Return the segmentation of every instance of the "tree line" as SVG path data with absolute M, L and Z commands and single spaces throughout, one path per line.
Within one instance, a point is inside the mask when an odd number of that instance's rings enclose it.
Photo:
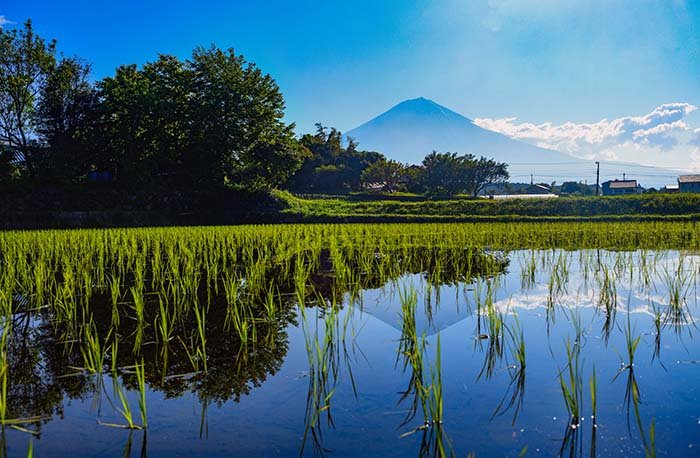
M 22 28 L 0 29 L 0 183 L 9 186 L 19 183 L 66 185 L 97 181 L 127 186 L 133 189 L 213 189 L 224 187 L 253 192 L 278 187 L 306 193 L 341 193 L 366 190 L 391 192 L 404 191 L 442 195 L 465 193 L 476 195 L 487 184 L 507 180 L 507 165 L 483 157 L 433 152 L 419 165 L 409 166 L 388 159 L 379 152 L 360 150 L 356 141 L 318 123 L 316 132 L 295 137 L 295 125 L 284 122 L 285 99 L 274 79 L 232 49 L 196 48 L 187 60 L 164 54 L 142 66 L 120 65 L 113 74 L 93 82 L 89 64 L 79 58 L 59 56 L 55 41 L 47 41 L 35 33 L 30 20 Z

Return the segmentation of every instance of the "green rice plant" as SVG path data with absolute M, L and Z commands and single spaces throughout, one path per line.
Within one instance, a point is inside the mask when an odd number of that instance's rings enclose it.
M 423 412 L 427 412 L 426 382 L 424 376 L 423 357 L 426 343 L 425 334 L 418 336 L 416 325 L 416 314 L 418 298 L 416 289 L 412 285 L 398 292 L 402 310 L 402 327 L 396 363 L 398 365 L 400 359 L 403 359 L 403 372 L 410 368 L 410 376 L 407 389 L 400 395 L 399 404 L 412 395 L 413 399 L 402 425 L 406 424 L 414 418 L 420 406 Z
M 120 323 L 120 316 L 118 306 L 118 304 L 121 298 L 121 292 L 120 277 L 117 275 L 112 275 L 110 278 L 109 285 L 111 301 L 112 309 L 112 325 L 114 328 L 118 328 Z
M 661 340 L 663 328 L 663 324 L 662 313 L 659 307 L 656 303 L 652 303 L 651 307 L 653 312 L 654 332 L 654 350 L 652 356 L 652 363 L 654 360 L 658 360 L 661 366 L 665 369 L 664 364 L 660 357 L 661 351 Z
M 521 289 L 525 290 L 529 290 L 533 288 L 536 282 L 537 264 L 534 250 L 529 250 L 530 256 L 525 259 L 521 259 Z
M 429 417 L 432 423 L 432 424 L 441 425 L 443 421 L 443 411 L 444 413 L 443 402 L 442 373 L 441 366 L 441 351 L 440 336 L 438 333 L 437 338 L 436 354 L 435 365 L 431 369 L 431 381 L 429 402 L 428 405 L 430 414 Z
M 592 376 L 589 382 L 589 385 L 591 400 L 592 415 L 593 427 L 596 427 L 597 411 L 597 379 L 596 375 L 595 366 L 593 366 Z
M 571 429 L 575 429 L 579 426 L 582 412 L 581 410 L 583 402 L 582 373 L 580 358 L 580 347 L 578 342 L 573 342 L 568 337 L 565 343 L 565 348 L 567 360 L 567 364 L 564 370 L 560 371 L 559 378 L 562 393 L 566 408 L 569 414 L 569 421 L 568 425 Z
M 487 380 L 492 377 L 496 368 L 501 361 L 504 355 L 506 330 L 504 314 L 498 311 L 494 303 L 494 289 L 493 282 L 489 282 L 489 286 L 486 293 L 485 304 L 482 311 L 478 317 L 478 321 L 483 320 L 485 325 L 485 334 L 479 333 L 475 342 L 482 348 L 482 344 L 485 340 L 487 343 L 484 355 L 484 361 L 477 377 L 479 381 L 484 375 Z
M 600 291 L 598 301 L 598 307 L 603 307 L 605 312 L 605 318 L 602 331 L 606 345 L 611 335 L 615 321 L 618 303 L 616 280 L 613 273 L 605 266 L 602 266 L 601 271 L 602 278 L 600 278 L 598 287 Z
M 597 379 L 596 375 L 595 366 L 593 366 L 592 376 L 589 382 L 590 395 L 591 399 L 591 407 L 592 411 L 591 420 L 591 428 L 590 451 L 590 456 L 596 456 L 596 449 L 597 429 L 598 425 L 597 420 L 597 394 L 598 390 L 597 385 Z
M 566 409 L 569 416 L 561 446 L 559 456 L 582 456 L 582 443 L 580 433 L 580 429 L 582 417 L 583 397 L 583 382 L 582 365 L 580 357 L 582 335 L 578 316 L 572 312 L 572 322 L 574 326 L 576 338 L 572 343 L 570 335 L 565 341 L 565 349 L 567 361 L 566 367 L 559 372 L 559 382 Z
M 269 323 L 274 323 L 276 319 L 277 309 L 277 305 L 275 301 L 276 295 L 274 289 L 274 285 L 272 282 L 269 287 L 268 291 L 265 297 L 265 301 L 263 303 L 266 314 L 267 319 Z
M 141 363 L 135 365 L 135 372 L 138 386 L 139 390 L 139 407 L 141 418 L 142 425 L 145 430 L 148 426 L 147 418 L 146 399 L 145 365 L 143 359 L 142 359 Z
M 649 430 L 649 439 L 648 443 L 646 443 L 644 448 L 645 452 L 645 458 L 656 458 L 657 454 L 656 453 L 655 427 L 654 419 L 652 419 Z
M 91 318 L 88 324 L 83 327 L 83 333 L 84 343 L 81 347 L 81 353 L 83 357 L 84 365 L 83 369 L 92 374 L 96 374 L 101 375 L 104 369 L 104 364 L 105 350 L 102 345 L 98 336 L 96 326 L 94 322 Z M 105 340 L 109 340 L 109 334 L 108 334 Z
M 9 366 L 7 350 L 7 345 L 9 329 L 5 328 L 0 338 L 0 422 L 4 425 L 8 419 L 8 400 L 7 396 L 9 373 Z
M 309 383 L 305 414 L 305 426 L 300 453 L 303 453 L 307 439 L 310 434 L 316 451 L 322 451 L 322 418 L 325 417 L 328 426 L 333 428 L 334 424 L 331 407 L 331 400 L 336 390 L 339 374 L 339 346 L 337 340 L 339 327 L 338 316 L 338 306 L 333 302 L 328 307 L 322 320 L 316 315 L 314 322 L 313 334 L 306 314 L 302 315 L 304 336 L 307 355 L 309 363 Z M 319 327 L 321 321 L 323 325 L 323 337 L 321 338 Z M 304 306 L 300 306 L 300 310 L 304 310 Z M 318 298 L 320 304 L 322 299 Z
M 693 323 L 691 315 L 687 308 L 687 298 L 690 288 L 695 282 L 695 271 L 687 272 L 686 271 L 682 258 L 678 264 L 677 268 L 670 271 L 666 268 L 662 274 L 665 284 L 665 288 L 668 293 L 668 305 L 664 319 L 665 324 L 670 326 L 679 333 L 687 325 Z
M 206 349 L 207 345 L 206 332 L 206 313 L 203 309 L 196 305 L 194 307 L 194 311 L 196 322 L 196 328 L 198 339 L 198 344 L 197 353 L 199 358 L 203 364 L 204 372 L 207 372 L 207 356 Z
M 137 322 L 134 343 L 133 352 L 136 353 L 140 350 L 142 344 L 145 321 L 145 304 L 143 291 L 135 287 L 131 287 L 130 290 L 133 302 L 133 309 L 135 313 Z
M 116 409 L 119 412 L 126 424 L 117 424 L 100 422 L 101 425 L 112 427 L 131 429 L 142 429 L 142 427 L 133 422 L 133 415 L 126 394 L 120 385 L 116 374 L 113 374 L 112 380 L 113 382 L 113 391 L 120 404 Z
M 514 317 L 514 324 L 511 326 L 505 325 L 509 337 L 511 357 L 513 361 L 508 367 L 510 382 L 506 391 L 491 417 L 492 419 L 499 415 L 504 414 L 512 408 L 514 409 L 513 414 L 512 425 L 514 425 L 524 402 L 526 375 L 526 364 L 525 341 L 522 327 L 516 314 Z
M 155 327 L 158 331 L 161 343 L 164 347 L 167 346 L 172 337 L 174 326 L 174 320 L 171 316 L 168 307 L 162 297 L 159 297 L 159 310 L 156 318 Z
M 195 374 L 201 372 L 200 367 L 201 356 L 198 350 L 199 349 L 194 341 L 194 337 L 192 334 L 190 337 L 190 345 L 188 346 L 182 338 L 178 337 L 179 340 L 183 348 Z

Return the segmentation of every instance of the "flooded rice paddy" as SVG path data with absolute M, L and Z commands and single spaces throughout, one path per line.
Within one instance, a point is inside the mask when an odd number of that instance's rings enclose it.
M 700 236 L 696 224 L 565 223 L 561 224 L 326 225 L 23 232 L 0 232 L 0 302 L 2 334 L 0 345 L 0 453 L 4 456 L 383 456 L 700 456 L 700 346 L 697 335 Z

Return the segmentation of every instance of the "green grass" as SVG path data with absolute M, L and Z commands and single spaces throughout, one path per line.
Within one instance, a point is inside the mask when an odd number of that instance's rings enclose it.
M 381 201 L 381 196 L 363 200 L 357 196 L 353 198 L 301 198 L 284 191 L 273 191 L 272 195 L 286 207 L 281 213 L 288 221 L 310 222 L 333 221 L 356 222 L 445 222 L 453 221 L 470 222 L 485 221 L 542 221 L 543 217 L 550 221 L 584 221 L 649 220 L 700 221 L 700 194 L 655 194 L 607 197 L 562 197 L 555 199 L 519 199 L 501 200 L 453 198 L 440 200 L 387 198 Z

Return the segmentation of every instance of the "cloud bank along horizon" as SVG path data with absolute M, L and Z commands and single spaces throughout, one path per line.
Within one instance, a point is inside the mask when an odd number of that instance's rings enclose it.
M 477 125 L 541 147 L 557 150 L 587 159 L 593 159 L 644 162 L 659 165 L 659 160 L 668 166 L 680 167 L 700 171 L 700 128 L 695 128 L 687 122 L 687 116 L 698 110 L 698 106 L 683 102 L 675 102 L 659 105 L 647 114 L 627 116 L 588 123 L 565 122 L 561 123 L 546 122 L 542 123 L 518 122 L 518 117 L 514 116 L 501 118 L 477 118 L 473 120 Z

